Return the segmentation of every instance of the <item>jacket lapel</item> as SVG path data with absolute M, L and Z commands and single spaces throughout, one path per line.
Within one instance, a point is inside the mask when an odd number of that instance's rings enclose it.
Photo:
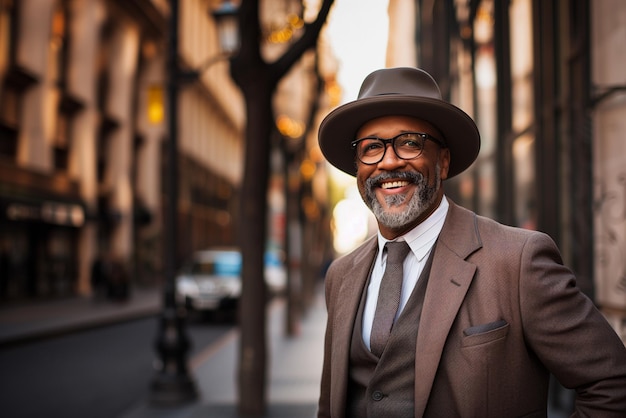
M 354 324 L 362 293 L 368 280 L 372 264 L 377 252 L 377 239 L 375 235 L 362 248 L 359 252 L 354 254 L 352 267 L 346 270 L 336 299 L 334 318 L 344 319 L 334 322 L 333 329 L 332 362 L 333 380 L 330 387 L 337 388 L 330 397 L 336 396 L 335 400 L 331 399 L 332 416 L 344 417 L 346 406 L 346 399 L 348 384 L 348 373 L 350 345 Z
M 464 260 L 482 246 L 476 226 L 476 214 L 459 207 L 449 200 L 450 205 L 444 226 L 437 242 L 420 321 L 416 347 L 415 375 L 420 377 L 415 382 L 415 417 L 421 417 L 425 410 L 435 376 L 449 331 L 475 274 L 476 266 Z

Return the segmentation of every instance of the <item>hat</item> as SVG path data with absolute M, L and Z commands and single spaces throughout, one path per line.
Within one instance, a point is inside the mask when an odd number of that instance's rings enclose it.
M 442 140 L 450 150 L 450 163 L 448 178 L 455 176 L 469 167 L 476 160 L 480 147 L 480 134 L 472 118 L 459 108 L 443 100 L 438 86 L 433 78 L 426 72 L 417 68 L 400 67 L 377 70 L 367 76 L 362 85 L 357 99 L 336 108 L 325 117 L 320 126 L 318 136 L 321 151 L 329 162 L 342 171 L 355 177 L 356 171 L 355 153 L 350 143 L 356 139 L 356 134 L 360 127 L 370 120 L 385 116 L 409 116 L 427 121 L 439 130 L 443 136 Z

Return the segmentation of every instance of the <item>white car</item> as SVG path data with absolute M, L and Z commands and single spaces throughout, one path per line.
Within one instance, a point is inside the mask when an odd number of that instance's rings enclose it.
M 199 311 L 213 311 L 231 309 L 235 308 L 241 294 L 242 282 L 241 278 L 242 258 L 241 252 L 234 248 L 222 248 L 198 251 L 193 254 L 190 260 L 184 267 L 176 280 L 176 294 L 178 302 L 185 305 L 189 309 Z M 283 293 L 286 287 L 286 271 L 279 258 L 272 253 L 268 252 L 265 258 L 265 278 L 270 295 Z

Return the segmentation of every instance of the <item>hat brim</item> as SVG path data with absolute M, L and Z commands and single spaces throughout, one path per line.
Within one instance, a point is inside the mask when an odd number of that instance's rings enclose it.
M 480 135 L 475 123 L 465 112 L 450 103 L 433 98 L 398 95 L 381 95 L 361 99 L 345 104 L 335 109 L 325 117 L 320 125 L 318 138 L 321 151 L 330 163 L 342 171 L 352 176 L 356 176 L 356 164 L 354 152 L 350 144 L 356 138 L 356 134 L 360 127 L 370 120 L 385 116 L 408 116 L 417 118 L 427 121 L 440 131 L 451 155 L 448 178 L 453 177 L 467 169 L 477 158 L 480 148 Z

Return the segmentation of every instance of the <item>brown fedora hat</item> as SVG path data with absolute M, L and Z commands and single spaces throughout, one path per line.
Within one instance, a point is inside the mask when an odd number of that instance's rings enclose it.
M 321 151 L 329 162 L 342 171 L 355 177 L 356 171 L 355 153 L 350 144 L 354 139 L 359 128 L 368 121 L 383 116 L 411 116 L 427 121 L 436 127 L 443 135 L 442 139 L 450 150 L 451 157 L 448 178 L 455 176 L 469 167 L 477 158 L 480 148 L 480 134 L 472 118 L 459 108 L 443 100 L 438 85 L 428 73 L 420 69 L 408 67 L 399 67 L 377 70 L 367 76 L 362 85 L 357 99 L 336 108 L 325 117 L 320 126 L 318 136 Z

